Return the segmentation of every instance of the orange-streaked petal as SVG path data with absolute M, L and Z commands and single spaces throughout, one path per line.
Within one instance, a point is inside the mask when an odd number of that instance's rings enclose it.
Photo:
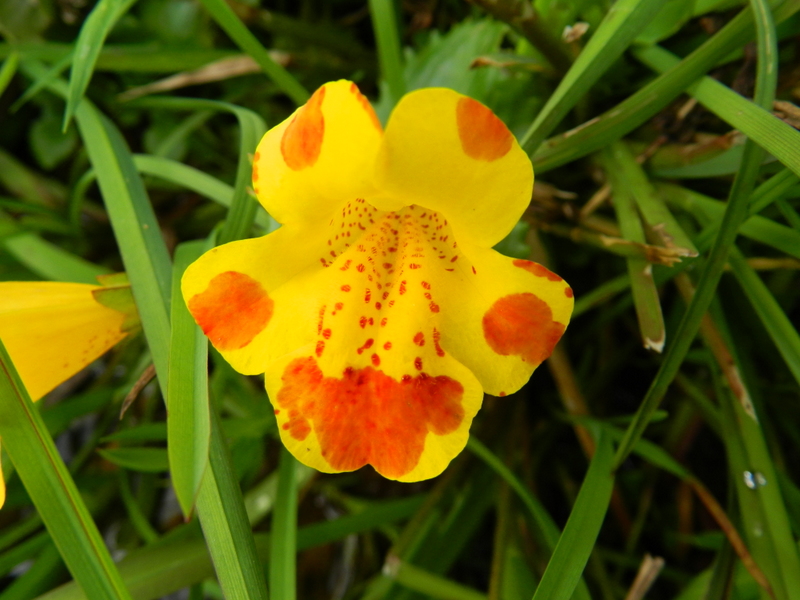
M 500 396 L 515 392 L 527 382 L 535 368 L 550 355 L 569 322 L 574 303 L 572 290 L 562 278 L 537 263 L 506 257 L 494 251 L 466 244 L 461 247 L 463 254 L 457 264 L 458 268 L 440 282 L 449 292 L 442 297 L 443 328 L 441 334 L 441 345 L 474 373 L 487 393 Z
M 369 102 L 360 92 L 355 84 L 348 81 L 338 81 L 324 85 L 315 92 L 309 101 L 284 122 L 271 129 L 261 140 L 254 156 L 253 169 L 253 186 L 260 201 L 269 213 L 282 223 L 313 220 L 329 214 L 340 206 L 342 201 L 372 194 L 372 176 L 374 161 L 384 132 Z
M 531 200 L 533 173 L 530 161 L 502 121 L 480 102 L 447 89 L 432 88 L 412 92 L 403 97 L 390 117 L 376 164 L 376 185 L 385 195 L 404 199 L 405 204 L 417 204 L 443 214 L 451 224 L 458 239 L 490 248 L 508 234 Z M 384 206 L 376 199 L 376 206 L 389 209 L 394 206 Z
M 95 300 L 92 291 L 104 289 L 94 285 L 53 282 L 2 282 L 0 286 L 0 335 L 32 399 L 36 400 L 98 358 L 128 334 L 122 330 L 125 314 L 102 305 Z

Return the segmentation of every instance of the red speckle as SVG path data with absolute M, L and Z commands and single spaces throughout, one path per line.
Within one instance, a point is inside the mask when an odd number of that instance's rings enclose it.
M 388 298 L 389 294 L 389 292 L 387 291 L 385 291 L 382 296 L 382 299 L 385 300 Z
M 431 289 L 431 284 L 425 281 L 422 281 L 421 284 L 424 289 L 429 290 Z
M 427 434 L 444 435 L 454 432 L 463 421 L 464 411 L 462 406 L 463 386 L 457 381 L 445 376 L 432 377 L 420 375 L 416 377 L 405 375 L 398 381 L 371 367 L 345 370 L 341 378 L 325 377 L 313 357 L 294 359 L 285 369 L 276 399 L 279 406 L 290 411 L 290 417 L 284 428 L 296 440 L 305 440 L 313 427 L 324 457 L 333 468 L 339 471 L 350 471 L 370 463 L 383 476 L 401 477 L 416 467 L 422 454 Z
M 553 273 L 543 266 L 535 262 L 518 259 L 513 261 L 513 265 L 519 268 L 521 268 L 539 277 L 544 277 L 550 281 L 557 282 L 563 281 L 561 277 L 554 273 Z
M 506 392 L 502 391 L 499 394 L 500 397 L 503 397 L 507 395 Z
M 348 285 L 343 285 L 342 287 L 341 285 L 341 290 L 345 292 L 347 292 L 351 291 L 351 287 Z
M 343 307 L 343 303 L 339 302 L 335 304 L 334 309 L 337 311 L 341 310 Z
M 327 328 L 322 331 L 322 336 L 326 339 L 330 339 L 331 335 L 331 329 Z
M 421 371 L 423 367 L 422 360 L 420 357 L 416 357 L 414 363 L 415 368 L 419 371 Z
M 454 262 L 458 259 L 458 255 L 453 256 L 450 260 L 450 262 Z
M 413 263 L 411 263 L 410 265 L 409 263 L 409 268 L 412 269 L 417 269 L 421 268 L 421 265 Z
M 364 272 L 365 268 L 366 267 L 362 264 L 360 264 L 356 266 L 358 272 Z
M 215 276 L 204 291 L 192 297 L 188 302 L 189 310 L 200 327 L 216 348 L 222 351 L 236 350 L 247 346 L 268 324 L 274 311 L 274 303 L 260 283 L 248 275 L 233 271 L 228 271 Z
M 382 306 L 383 305 L 379 302 L 377 302 L 375 303 L 375 307 L 377 310 L 381 310 Z
M 445 351 L 441 348 L 440 343 L 441 334 L 435 327 L 433 330 L 433 337 L 434 345 L 436 352 L 439 357 L 443 357 L 445 355 Z
M 399 294 L 402 295 L 406 292 L 406 283 L 408 283 L 404 280 L 400 282 L 399 289 Z
M 319 340 L 316 344 L 315 353 L 320 358 L 324 350 L 325 345 L 325 341 Z
M 362 316 L 359 320 L 359 324 L 361 328 L 365 328 L 365 327 L 367 324 L 367 318 L 364 316 Z
M 276 415 L 280 414 L 281 411 L 279 409 L 275 409 L 277 410 L 274 410 L 274 414 Z
M 573 298 L 573 291 L 570 287 L 566 287 L 564 291 L 566 297 L 571 298 Z
M 350 266 L 352 261 L 350 260 L 346 260 L 343 266 L 341 267 L 340 268 L 341 271 L 345 271 L 349 269 Z
M 369 303 L 371 299 L 371 292 L 369 288 L 368 287 L 365 291 L 365 297 L 364 299 L 365 303 Z
M 324 315 L 326 309 L 326 305 L 323 305 L 320 309 L 319 314 L 317 330 L 319 335 L 321 332 L 323 327 Z
M 383 346 L 386 351 L 390 350 L 392 346 L 392 342 L 388 341 Z
M 548 357 L 566 329 L 563 324 L 553 321 L 550 306 L 532 293 L 520 293 L 505 296 L 496 301 L 484 316 L 482 321 L 484 336 L 491 349 L 501 355 L 518 355 L 525 361 L 536 366 Z
M 474 266 L 472 266 L 472 270 L 473 274 L 477 274 L 477 272 Z
M 385 327 L 388 321 L 389 320 L 385 317 L 381 319 L 380 325 L 381 327 Z
M 298 110 L 292 120 L 283 132 L 280 147 L 284 161 L 291 170 L 298 171 L 312 166 L 318 161 L 324 136 L 325 124 L 324 117 L 321 109 L 325 94 L 325 88 L 321 86 L 312 96 L 305 105 Z
M 424 339 L 424 334 L 421 332 L 417 332 L 419 333 L 416 333 L 413 339 L 414 343 L 419 346 L 423 346 L 425 342 Z
M 389 269 L 393 266 L 392 265 L 391 263 L 383 263 L 383 268 L 388 270 Z
M 376 367 L 380 365 L 380 357 L 375 353 L 374 352 L 371 356 L 371 360 L 372 364 Z
M 429 305 L 430 312 L 437 313 L 441 310 L 440 309 L 439 305 L 432 301 L 431 301 Z
M 358 354 L 362 354 L 364 350 L 371 348 L 374 342 L 375 341 L 371 338 L 366 340 L 364 344 L 359 348 L 358 347 L 357 352 Z

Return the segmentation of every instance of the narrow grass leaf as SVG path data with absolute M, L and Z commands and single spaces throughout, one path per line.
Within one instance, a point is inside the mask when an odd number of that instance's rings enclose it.
M 273 598 L 284 600 L 296 600 L 296 556 L 297 552 L 296 543 L 297 531 L 298 491 L 296 482 L 297 472 L 297 461 L 285 447 L 281 447 L 281 453 L 279 461 L 279 476 L 275 504 L 272 521 L 271 540 L 271 550 L 269 568 L 270 591 Z
M 609 9 L 606 15 L 583 49 L 520 141 L 521 146 L 529 153 L 534 152 L 565 116 L 615 62 L 639 33 L 644 29 L 667 2 L 667 0 L 618 0 Z
M 98 284 L 96 276 L 109 274 L 111 270 L 92 263 L 72 254 L 32 233 L 23 233 L 3 239 L 4 247 L 22 264 L 45 279 L 58 281 L 93 284 Z
M 89 512 L 37 410 L 31 401 L 4 346 L 0 343 L 0 433 L 5 449 L 37 510 L 71 573 L 87 595 L 94 600 L 124 600 L 130 597 Z
M 385 570 L 392 579 L 409 589 L 420 593 L 429 598 L 444 600 L 451 600 L 456 598 L 460 600 L 488 600 L 488 596 L 473 589 L 397 559 L 393 559 L 388 562 Z
M 211 433 L 209 451 L 209 463 L 202 480 L 196 501 L 196 505 L 207 546 L 213 561 L 216 574 L 226 598 L 234 598 L 238 600 L 267 600 L 267 593 L 264 575 L 257 556 L 255 542 L 249 524 L 240 489 L 216 415 L 211 411 Z
M 200 256 L 208 244 L 198 241 L 183 243 L 176 248 L 172 289 L 171 322 L 172 327 L 170 350 L 167 423 L 169 464 L 173 487 L 184 515 L 189 518 L 202 480 L 207 467 L 210 435 L 210 415 L 208 401 L 208 340 L 197 325 L 185 305 L 181 292 L 181 279 L 186 268 Z
M 249 54 L 261 67 L 270 79 L 298 105 L 303 104 L 310 96 L 306 89 L 285 69 L 273 60 L 269 53 L 253 34 L 245 26 L 225 0 L 201 0 L 203 4 L 217 23 L 245 53 Z
M 125 14 L 136 0 L 100 0 L 94 7 L 84 22 L 75 44 L 70 75 L 69 89 L 62 130 L 66 130 L 89 84 L 97 60 L 107 36 L 121 16 Z
M 0 66 L 0 95 L 2 95 L 8 85 L 16 74 L 19 62 L 19 53 L 13 50 L 3 62 L 2 66 Z
M 394 106 L 405 93 L 406 85 L 404 77 L 402 55 L 397 18 L 395 12 L 395 3 L 391 0 L 369 0 L 369 7 L 376 39 L 381 73 L 387 86 L 390 97 L 390 106 Z
M 111 463 L 129 470 L 145 473 L 159 473 L 166 472 L 169 467 L 169 463 L 166 450 L 162 448 L 110 448 L 106 449 L 98 449 L 97 453 Z
M 209 100 L 165 97 L 148 99 L 137 104 L 141 105 L 183 110 L 222 110 L 232 113 L 238 120 L 240 132 L 240 144 L 235 187 L 227 218 L 218 237 L 218 243 L 225 243 L 246 237 L 249 232 L 256 217 L 258 204 L 248 191 L 251 184 L 252 170 L 251 157 L 266 129 L 266 125 L 261 117 L 252 111 L 229 103 Z
M 622 234 L 626 240 L 642 244 L 646 242 L 644 229 L 636 208 L 635 195 L 643 193 L 641 180 L 630 176 L 631 170 L 627 162 L 633 159 L 623 142 L 616 142 L 601 154 L 613 192 L 613 202 Z M 628 273 L 636 312 L 644 347 L 660 353 L 664 347 L 666 334 L 659 296 L 653 277 L 652 265 L 643 258 L 627 258 Z
M 613 449 L 610 437 L 602 432 L 598 437 L 596 451 L 566 525 L 534 596 L 534 600 L 567 600 L 572 596 L 596 542 L 610 502 L 614 484 L 613 466 Z

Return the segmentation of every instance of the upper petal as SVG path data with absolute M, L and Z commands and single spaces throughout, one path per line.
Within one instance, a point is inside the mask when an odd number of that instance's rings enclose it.
M 316 91 L 307 103 L 285 121 L 268 131 L 257 147 L 253 165 L 253 186 L 258 198 L 267 211 L 281 223 L 286 223 L 318 218 L 339 207 L 342 200 L 365 196 L 372 191 L 372 169 L 383 132 L 380 124 L 369 102 L 351 81 L 338 81 L 325 84 Z
M 530 161 L 502 121 L 480 102 L 447 89 L 431 88 L 412 92 L 403 97 L 391 115 L 376 163 L 376 185 L 382 192 L 404 199 L 406 204 L 418 204 L 443 214 L 451 224 L 458 238 L 486 247 L 492 246 L 502 239 L 517 222 L 530 201 L 533 183 L 533 173 Z
M 122 328 L 126 315 L 96 302 L 92 292 L 104 288 L 92 285 L 55 282 L 2 282 L 0 286 L 0 335 L 32 399 L 36 400 L 92 362 L 128 335 Z

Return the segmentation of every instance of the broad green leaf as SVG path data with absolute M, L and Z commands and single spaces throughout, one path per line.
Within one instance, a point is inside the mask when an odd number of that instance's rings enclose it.
M 97 452 L 105 459 L 114 464 L 127 469 L 139 472 L 152 473 L 157 473 L 166 472 L 169 467 L 169 463 L 166 449 L 160 448 L 109 448 L 105 449 L 98 449 Z
M 391 0 L 369 0 L 369 8 L 376 40 L 382 77 L 386 85 L 386 90 L 390 96 L 389 103 L 390 108 L 397 103 L 406 91 L 406 82 L 403 75 L 403 61 L 397 17 L 395 11 L 395 3 Z

